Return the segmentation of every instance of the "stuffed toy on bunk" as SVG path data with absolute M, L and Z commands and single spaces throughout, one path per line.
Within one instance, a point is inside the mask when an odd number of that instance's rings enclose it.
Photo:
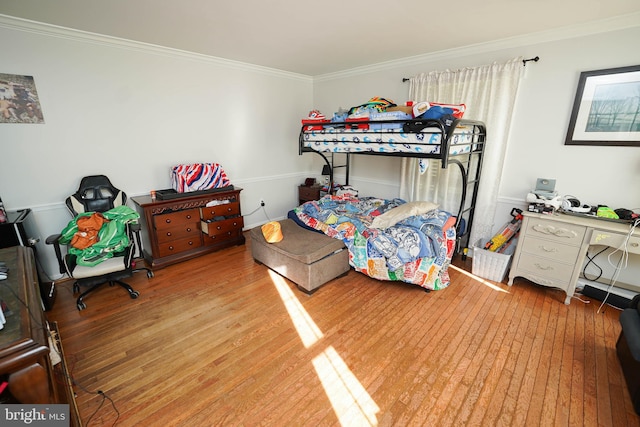
M 418 102 L 413 105 L 413 114 L 415 118 L 432 119 L 441 119 L 443 116 L 450 115 L 457 119 L 461 119 L 463 116 L 466 109 L 466 104 L 448 104 L 432 102 L 424 102 Z
M 389 100 L 377 96 L 372 98 L 367 102 L 358 106 L 352 107 L 348 112 L 348 116 L 361 116 L 369 114 L 371 112 L 381 112 L 385 111 L 389 107 L 393 107 L 397 105 Z

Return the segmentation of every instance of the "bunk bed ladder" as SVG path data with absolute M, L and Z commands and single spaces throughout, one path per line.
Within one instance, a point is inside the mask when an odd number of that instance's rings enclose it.
M 325 163 L 322 170 L 322 175 L 329 175 L 329 189 L 333 189 L 334 177 L 334 170 L 337 168 L 345 168 L 345 185 L 349 185 L 350 167 L 350 153 L 335 153 L 331 152 L 330 160 L 323 152 L 314 152 L 322 157 Z M 340 164 L 336 165 L 335 154 L 345 154 L 344 164 Z
M 344 163 L 336 165 L 335 153 L 331 152 L 331 168 L 332 172 L 337 168 L 345 168 L 345 185 L 349 185 L 350 167 L 350 153 L 339 153 L 345 155 Z
M 457 156 L 457 158 L 449 158 L 446 164 L 455 164 L 460 170 L 462 177 L 462 193 L 456 223 L 456 235 L 457 233 L 456 252 L 464 248 L 468 248 L 473 242 L 469 242 L 471 232 L 474 218 L 480 180 L 486 133 L 484 125 L 476 124 L 474 127 L 473 138 L 470 143 L 470 151 L 466 154 Z M 468 190 L 471 185 L 471 202 L 467 205 Z

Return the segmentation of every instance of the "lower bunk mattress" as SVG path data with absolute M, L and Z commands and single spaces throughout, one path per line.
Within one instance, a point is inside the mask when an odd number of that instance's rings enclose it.
M 418 285 L 426 289 L 433 290 L 443 289 L 449 285 L 450 281 L 448 270 L 455 248 L 456 237 L 455 228 L 455 217 L 448 212 L 438 209 L 436 204 L 425 202 L 415 202 L 407 203 L 401 199 L 392 200 L 368 197 L 360 198 L 327 195 L 317 201 L 309 201 L 295 208 L 290 216 L 300 224 L 308 228 L 320 231 L 329 236 L 343 241 L 349 252 L 349 263 L 357 271 L 379 280 L 400 281 Z

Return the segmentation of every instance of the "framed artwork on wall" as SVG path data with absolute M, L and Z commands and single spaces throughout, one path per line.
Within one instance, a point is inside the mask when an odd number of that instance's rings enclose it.
M 34 77 L 29 76 L 0 73 L 0 123 L 15 123 L 38 124 L 44 123 L 43 115 L 35 85 Z
M 565 145 L 633 146 L 640 146 L 640 65 L 582 72 L 579 79 L 577 90 L 566 136 Z

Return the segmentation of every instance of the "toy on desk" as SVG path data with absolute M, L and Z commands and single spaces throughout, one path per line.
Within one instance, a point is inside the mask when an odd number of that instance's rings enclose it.
M 501 231 L 492 237 L 490 241 L 486 243 L 485 248 L 486 249 L 493 252 L 500 252 L 501 248 L 505 246 L 519 231 L 521 227 L 523 218 L 522 210 L 515 208 L 513 208 L 510 214 L 514 218 L 506 224 Z
M 556 196 L 550 199 L 539 198 L 535 193 L 532 192 L 527 194 L 526 201 L 533 205 L 540 205 L 555 210 L 559 209 L 562 205 L 562 201 L 560 196 Z

